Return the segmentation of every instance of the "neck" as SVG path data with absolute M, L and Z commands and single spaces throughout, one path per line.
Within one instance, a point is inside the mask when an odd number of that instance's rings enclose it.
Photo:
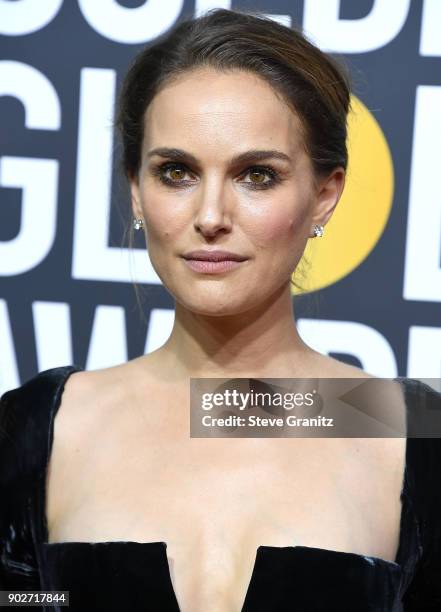
M 186 308 L 181 303 L 176 303 L 174 324 L 171 335 L 165 344 L 158 350 L 164 367 L 174 372 L 174 378 L 203 377 L 290 377 L 301 376 L 307 361 L 315 352 L 303 342 L 297 330 L 290 286 L 288 285 L 263 303 L 242 313 L 216 316 L 196 313 Z

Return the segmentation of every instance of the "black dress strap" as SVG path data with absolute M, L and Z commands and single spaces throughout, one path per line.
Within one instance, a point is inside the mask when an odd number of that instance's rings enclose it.
M 425 415 L 435 423 L 441 416 L 441 393 L 425 383 L 416 379 L 408 379 L 408 418 L 407 465 L 408 490 L 418 527 L 420 547 L 419 560 L 412 580 L 403 598 L 403 612 L 425 612 L 441 609 L 441 437 L 416 437 L 423 435 Z
M 40 516 L 42 499 L 37 493 L 41 490 L 42 480 L 45 476 L 50 427 L 53 416 L 53 407 L 57 404 L 66 380 L 70 373 L 82 369 L 74 364 L 52 368 L 39 373 L 20 386 L 4 393 L 0 399 L 0 589 L 40 589 L 39 543 L 43 524 L 35 518 Z

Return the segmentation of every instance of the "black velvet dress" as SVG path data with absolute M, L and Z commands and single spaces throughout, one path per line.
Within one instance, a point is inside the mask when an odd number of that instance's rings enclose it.
M 19 387 L 4 393 L 0 400 L 0 590 L 65 590 L 70 592 L 70 608 L 42 606 L 42 610 L 99 611 L 179 612 L 179 608 L 171 580 L 165 542 L 133 542 L 129 541 L 48 543 L 48 531 L 44 509 L 46 469 L 52 445 L 54 415 L 60 404 L 65 381 L 70 374 L 83 368 L 71 364 L 43 371 Z M 441 394 L 416 379 L 399 377 L 406 399 L 408 433 L 406 451 L 406 464 L 401 495 L 402 507 L 399 548 L 394 562 L 353 553 L 301 546 L 259 546 L 244 604 L 241 612 L 330 612 L 441 612 L 441 438 L 418 438 L 409 436 L 409 423 L 421 402 L 441 413 Z

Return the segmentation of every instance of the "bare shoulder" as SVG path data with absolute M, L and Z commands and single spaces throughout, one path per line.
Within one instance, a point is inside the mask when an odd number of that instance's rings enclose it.
M 93 370 L 82 370 L 74 372 L 67 377 L 62 396 L 62 402 L 64 405 L 67 401 L 76 400 L 85 400 L 92 395 L 99 399 L 101 393 L 107 390 L 114 392 L 125 375 L 129 370 L 128 366 L 130 362 L 128 362 L 109 367 Z
M 375 376 L 358 367 L 343 362 L 330 356 L 317 353 L 317 366 L 321 377 L 338 378 L 375 378 Z
M 117 451 L 121 440 L 130 439 L 131 431 L 136 429 L 136 421 L 132 419 L 133 426 L 130 428 L 130 420 L 135 411 L 138 370 L 130 360 L 124 363 L 102 369 L 77 371 L 70 374 L 65 382 L 59 406 L 54 418 L 52 444 L 47 476 L 47 514 L 51 528 L 64 513 L 85 494 L 84 488 L 88 481 L 84 475 L 89 474 L 103 465 L 107 466 Z M 69 487 L 64 486 L 66 482 L 70 483 Z M 121 453 L 127 452 L 122 448 Z
M 396 429 L 391 430 L 391 437 L 381 437 L 375 438 L 369 437 L 348 439 L 348 450 L 358 455 L 367 465 L 374 466 L 379 470 L 388 469 L 390 477 L 400 480 L 403 471 L 406 443 L 405 437 L 392 433 L 401 430 L 405 431 L 406 407 L 405 398 L 401 384 L 387 379 L 384 384 L 372 385 L 373 401 L 378 404 L 388 420 Z M 319 365 L 322 377 L 337 378 L 357 378 L 375 381 L 381 378 L 367 372 L 360 368 L 340 361 L 329 356 L 322 355 Z
M 94 370 L 84 370 L 71 373 L 65 383 L 60 403 L 54 421 L 54 439 L 62 443 L 66 448 L 70 446 L 97 434 L 104 424 L 108 424 L 112 419 L 116 419 L 122 414 L 122 408 L 130 407 L 135 401 L 135 396 L 140 383 L 138 373 L 138 365 L 136 359 L 113 366 Z M 143 384 L 147 384 L 148 370 L 146 366 L 143 370 L 144 375 Z
M 323 360 L 321 366 L 323 372 L 322 376 L 332 378 L 359 378 L 374 381 L 381 380 L 385 384 L 377 385 L 372 384 L 372 389 L 376 394 L 376 400 L 381 403 L 384 407 L 390 411 L 392 409 L 400 411 L 404 413 L 405 409 L 405 398 L 403 388 L 399 383 L 389 379 L 376 376 L 358 367 L 350 365 L 328 356 L 322 356 Z

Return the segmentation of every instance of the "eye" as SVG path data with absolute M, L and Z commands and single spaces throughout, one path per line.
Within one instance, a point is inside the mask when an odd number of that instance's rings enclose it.
M 189 172 L 185 165 L 174 162 L 167 162 L 155 168 L 154 167 L 153 171 L 163 183 L 170 185 L 175 185 L 184 183 L 188 183 L 190 181 L 184 181 L 183 178 Z
M 269 167 L 259 166 L 254 166 L 249 168 L 244 176 L 250 175 L 250 181 L 245 181 L 246 184 L 255 189 L 264 189 L 271 186 L 279 180 L 277 173 L 273 169 Z M 265 174 L 270 179 L 265 182 Z
M 185 176 L 192 173 L 184 164 L 176 162 L 166 162 L 152 168 L 152 172 L 163 184 L 175 187 L 184 187 L 194 182 L 190 180 L 185 180 Z M 242 181 L 248 189 L 267 189 L 282 181 L 278 173 L 273 168 L 266 166 L 251 166 L 239 176 L 244 177 L 250 176 L 250 180 Z

